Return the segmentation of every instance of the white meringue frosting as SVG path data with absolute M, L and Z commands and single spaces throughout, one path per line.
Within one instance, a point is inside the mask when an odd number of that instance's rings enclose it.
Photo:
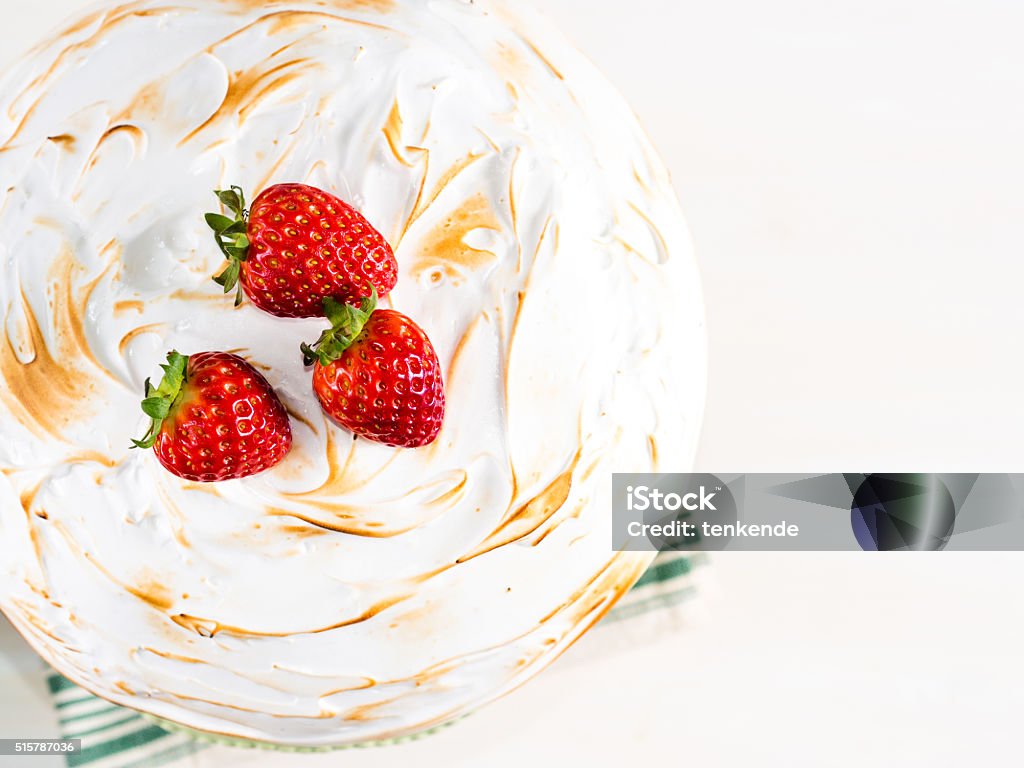
M 689 240 L 666 173 L 622 98 L 552 27 L 531 13 L 494 0 L 143 0 L 96 10 L 33 51 L 0 85 L 0 266 L 0 607 L 39 652 L 71 679 L 110 700 L 202 730 L 293 745 L 334 745 L 399 736 L 456 718 L 518 685 L 547 664 L 604 614 L 648 565 L 649 555 L 614 553 L 609 542 L 612 471 L 686 470 L 692 459 L 705 389 L 703 310 Z M 356 440 L 322 416 L 298 347 L 316 338 L 324 323 L 276 319 L 246 304 L 236 310 L 211 279 L 223 263 L 202 215 L 217 206 L 212 190 L 239 183 L 251 196 L 270 183 L 311 182 L 353 203 L 393 243 L 400 268 L 399 286 L 385 302 L 414 318 L 431 337 L 444 368 L 449 414 L 436 444 L 408 451 Z M 144 431 L 141 388 L 170 351 L 235 350 L 260 368 L 292 413 L 295 448 L 277 469 L 250 479 L 203 486 L 176 479 L 129 442 Z

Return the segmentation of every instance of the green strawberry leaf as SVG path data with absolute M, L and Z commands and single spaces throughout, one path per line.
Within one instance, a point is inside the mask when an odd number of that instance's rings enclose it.
M 323 300 L 324 314 L 332 326 L 325 330 L 313 345 L 304 344 L 300 346 L 305 366 L 309 366 L 317 363 L 325 367 L 338 360 L 360 335 L 364 327 L 377 307 L 378 295 L 374 286 L 371 297 L 364 298 L 358 308 L 328 297 Z
M 225 246 L 224 250 L 227 256 L 239 264 L 245 259 L 248 251 L 248 245 L 243 246 L 235 245 L 228 246 Z
M 165 398 L 158 397 L 144 399 L 141 405 L 143 412 L 152 419 L 159 420 L 165 419 L 169 413 L 170 408 L 170 404 Z
M 236 218 L 245 218 L 245 201 L 244 194 L 241 188 L 237 186 L 231 186 L 229 190 L 216 190 L 215 194 L 220 202 L 230 211 L 236 215 Z
M 214 278 L 214 282 L 223 287 L 225 295 L 232 291 L 238 282 L 240 275 L 240 262 L 236 260 L 231 260 L 225 270 Z
M 218 234 L 222 234 L 236 225 L 236 221 L 220 214 L 214 213 L 207 213 L 205 216 L 206 223 Z
M 152 420 L 147 432 L 141 440 L 132 440 L 132 448 L 147 449 L 154 445 L 164 422 L 181 399 L 186 379 L 188 357 L 172 350 L 168 355 L 166 364 L 160 366 L 164 374 L 159 386 L 154 389 L 149 378 L 145 383 L 145 399 L 141 402 L 141 407 L 146 416 Z
M 233 186 L 226 190 L 218 190 L 214 193 L 226 210 L 232 214 L 234 218 L 218 213 L 206 213 L 205 218 L 206 224 L 213 230 L 216 244 L 227 260 L 228 264 L 213 280 L 223 287 L 225 295 L 237 287 L 235 302 L 236 307 L 241 304 L 243 295 L 239 281 L 241 264 L 247 260 L 250 244 L 247 234 L 248 228 L 248 213 L 245 209 L 245 198 L 241 187 Z

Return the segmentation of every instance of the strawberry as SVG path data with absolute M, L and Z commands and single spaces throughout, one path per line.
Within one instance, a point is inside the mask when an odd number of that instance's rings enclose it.
M 380 233 L 356 210 L 335 196 L 311 186 L 300 184 L 282 184 L 269 187 L 258 196 L 247 213 L 243 191 L 236 186 L 214 193 L 234 218 L 217 213 L 206 214 L 206 222 L 215 231 L 217 244 L 228 260 L 228 265 L 214 280 L 228 293 L 237 286 L 236 306 L 242 301 L 242 290 L 257 307 L 275 316 L 298 318 L 322 316 L 323 299 L 328 298 L 357 305 L 375 290 L 380 297 L 390 293 L 397 281 L 397 263 L 390 246 Z
M 314 366 L 313 388 L 324 410 L 337 422 L 359 436 L 392 446 L 413 448 L 428 445 L 436 439 L 441 429 L 445 411 L 444 385 L 440 365 L 434 348 L 424 331 L 408 317 L 394 310 L 376 309 L 376 294 L 363 301 L 359 308 L 325 299 L 324 310 L 332 325 L 313 346 L 302 345 L 305 363 Z
M 168 356 L 161 384 L 155 389 L 147 379 L 142 409 L 152 420 L 149 430 L 141 441 L 133 441 L 135 447 L 145 449 L 153 447 L 160 463 L 171 473 L 190 481 L 213 482 L 246 477 L 269 469 L 282 460 L 291 448 L 292 434 L 286 410 L 265 378 L 241 357 L 223 352 L 208 352 L 185 356 L 173 350 Z

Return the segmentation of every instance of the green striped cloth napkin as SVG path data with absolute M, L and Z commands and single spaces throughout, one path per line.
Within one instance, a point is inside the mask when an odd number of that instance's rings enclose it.
M 180 768 L 199 768 L 207 764 L 202 753 L 212 747 L 225 748 L 210 741 L 197 739 L 188 732 L 161 726 L 145 716 L 95 697 L 57 673 L 49 671 L 46 680 L 64 737 L 82 740 L 82 752 L 66 756 L 69 768 L 154 768 L 158 766 L 176 766 Z M 598 628 L 572 650 L 579 653 L 592 653 L 601 646 L 602 637 L 618 634 L 627 627 L 636 627 L 637 631 L 625 634 L 648 638 L 660 631 L 670 631 L 680 626 L 679 606 L 690 598 L 695 591 L 693 570 L 704 561 L 704 556 L 662 553 L 630 592 L 601 623 Z M 246 757 L 246 765 L 258 764 L 258 753 L 249 752 Z M 212 760 L 208 765 L 221 764 L 221 760 Z

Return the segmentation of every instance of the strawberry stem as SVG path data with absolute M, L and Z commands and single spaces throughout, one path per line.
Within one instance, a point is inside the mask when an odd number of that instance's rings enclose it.
M 247 259 L 250 242 L 247 236 L 247 225 L 248 213 L 245 208 L 245 198 L 243 190 L 237 186 L 232 186 L 227 190 L 218 190 L 214 193 L 225 209 L 232 214 L 234 218 L 218 213 L 209 213 L 205 215 L 206 222 L 214 232 L 217 245 L 228 260 L 228 265 L 223 271 L 213 278 L 215 282 L 223 287 L 225 295 L 236 288 L 235 307 L 242 303 L 242 288 L 239 282 L 241 265 Z
M 186 379 L 188 357 L 172 350 L 168 355 L 166 364 L 160 366 L 165 373 L 159 387 L 153 388 L 150 379 L 145 381 L 145 397 L 141 405 L 142 410 L 151 420 L 150 426 L 142 440 L 132 440 L 133 448 L 148 449 L 154 445 L 162 427 L 163 422 L 180 400 Z
M 317 342 L 312 345 L 302 344 L 301 348 L 305 365 L 310 366 L 317 362 L 324 367 L 336 361 L 357 339 L 370 317 L 377 308 L 378 296 L 375 286 L 370 297 L 362 299 L 361 304 L 358 308 L 346 303 L 339 302 L 329 297 L 323 300 L 324 313 L 331 324 L 331 328 L 323 332 Z

